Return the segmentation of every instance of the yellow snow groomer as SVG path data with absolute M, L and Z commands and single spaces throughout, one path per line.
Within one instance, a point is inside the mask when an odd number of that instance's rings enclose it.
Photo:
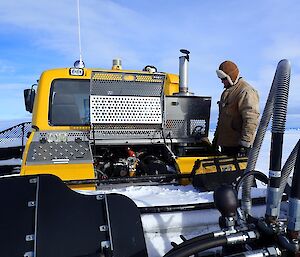
M 36 88 L 24 90 L 26 110 L 32 113 L 32 132 L 29 137 L 24 151 L 21 175 L 28 175 L 50 173 L 59 177 L 74 188 L 92 189 L 104 183 L 171 181 L 177 180 L 181 183 L 189 183 L 193 181 L 194 185 L 206 189 L 212 189 L 216 184 L 234 180 L 245 167 L 247 160 L 242 158 L 231 158 L 221 155 L 213 150 L 208 140 L 211 97 L 196 96 L 189 92 L 187 87 L 188 75 L 189 52 L 185 50 L 179 58 L 179 76 L 159 71 L 153 66 L 146 66 L 142 71 L 122 70 L 121 60 L 114 60 L 112 70 L 83 68 L 82 61 L 75 63 L 74 67 L 49 70 L 42 73 Z

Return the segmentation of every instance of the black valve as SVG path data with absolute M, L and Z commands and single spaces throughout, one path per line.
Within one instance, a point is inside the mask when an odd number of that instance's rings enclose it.
M 221 185 L 221 186 L 217 188 L 214 192 L 214 202 L 216 207 L 220 212 L 223 217 L 235 217 L 237 212 L 238 202 L 238 200 L 236 192 L 232 186 L 230 185 Z

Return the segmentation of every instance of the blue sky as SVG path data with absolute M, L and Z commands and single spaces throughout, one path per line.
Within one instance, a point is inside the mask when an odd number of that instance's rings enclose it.
M 240 68 L 241 75 L 260 92 L 262 110 L 269 90 L 277 64 L 283 58 L 291 60 L 292 70 L 287 127 L 300 127 L 300 18 L 300 0 L 257 0 L 249 1 L 239 0 L 218 1 L 192 0 L 188 1 L 170 0 L 154 0 L 150 1 L 134 0 L 80 0 L 82 45 L 83 59 L 88 67 L 110 68 L 112 59 L 118 57 L 122 59 L 124 69 L 141 69 L 148 64 L 154 65 L 161 71 L 178 73 L 178 63 L 179 49 L 184 48 L 191 50 L 190 73 L 190 90 L 198 95 L 212 96 L 212 127 L 216 119 L 217 107 L 216 103 L 222 91 L 222 85 L 214 72 L 223 60 L 229 59 L 235 61 Z M 1 2 L 0 17 L 0 124 L 8 120 L 30 120 L 30 115 L 24 111 L 23 90 L 36 82 L 43 70 L 58 67 L 71 67 L 79 55 L 78 45 L 76 0 L 47 1 L 43 0 L 36 1 L 32 0 L 23 1 L 11 0 Z

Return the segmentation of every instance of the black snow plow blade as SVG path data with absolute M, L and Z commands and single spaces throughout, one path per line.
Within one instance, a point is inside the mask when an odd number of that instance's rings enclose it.
M 0 213 L 0 256 L 5 257 L 25 256 L 30 257 L 92 257 L 96 256 L 133 257 L 141 257 L 148 256 L 139 211 L 133 201 L 126 197 L 118 194 L 84 195 L 71 190 L 60 180 L 56 177 L 51 175 L 40 175 L 36 176 L 28 176 L 0 178 L 0 193 L 2 209 Z

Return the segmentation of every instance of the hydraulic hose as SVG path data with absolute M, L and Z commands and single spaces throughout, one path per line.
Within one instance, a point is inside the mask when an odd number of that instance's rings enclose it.
M 289 199 L 289 203 L 288 222 L 288 229 L 289 231 L 293 231 L 299 233 L 300 229 L 300 186 L 299 188 L 300 180 L 300 148 L 298 148 L 297 155 L 294 172 L 292 182 L 291 191 Z
M 271 257 L 281 256 L 281 253 L 278 247 L 274 246 L 269 247 L 255 250 L 251 250 L 244 252 L 231 255 L 225 256 L 228 257 L 264 257 L 273 256 Z
M 211 232 L 212 233 L 209 233 L 195 237 L 191 239 L 184 241 L 181 243 L 177 245 L 168 252 L 168 254 L 176 251 L 194 243 L 198 243 L 198 244 L 205 240 L 216 237 L 215 236 L 215 233 Z
M 209 249 L 221 246 L 243 244 L 248 242 L 257 240 L 259 237 L 259 233 L 255 231 L 246 231 L 244 232 L 236 233 L 231 235 L 227 235 L 210 238 L 199 241 L 193 242 L 192 244 L 188 244 L 185 246 L 173 251 L 171 251 L 165 254 L 164 257 L 187 257 Z
M 245 172 L 245 174 L 255 169 L 256 164 L 261 146 L 272 115 L 274 107 L 275 95 L 279 97 L 288 97 L 285 95 L 281 96 L 276 93 L 278 88 L 282 83 L 286 85 L 290 78 L 290 63 L 286 60 L 282 60 L 278 63 L 277 67 L 272 84 L 264 109 L 259 125 L 255 139 L 252 147 L 249 153 L 247 166 Z M 242 207 L 243 211 L 247 214 L 251 214 L 251 208 L 252 204 L 251 199 L 251 188 L 253 180 L 253 176 L 249 176 L 243 183 L 242 192 Z M 282 124 L 281 119 L 278 119 L 280 124 Z M 282 102 L 282 100 L 277 100 L 277 102 Z M 286 110 L 282 112 L 286 114 Z M 285 116 L 283 115 L 276 115 L 279 116 Z
M 186 246 L 186 247 L 170 252 L 163 256 L 166 257 L 187 257 L 199 252 L 201 252 L 215 247 L 224 246 L 227 244 L 227 240 L 226 236 L 222 236 L 220 237 L 207 239 L 202 242 L 200 244 L 197 242 L 193 242 L 195 243 Z
M 274 108 L 272 126 L 272 137 L 270 155 L 269 182 L 267 190 L 266 212 L 266 216 L 272 219 L 279 217 L 280 205 L 278 204 L 280 201 L 279 197 L 280 193 L 281 169 L 282 153 L 283 137 L 285 128 L 288 100 L 290 77 L 291 70 L 290 64 L 287 60 L 283 60 L 278 64 L 280 72 L 280 76 L 276 76 L 275 80 L 277 85 L 276 90 L 274 104 Z
M 246 173 L 254 170 L 256 165 L 261 146 L 271 118 L 273 111 L 275 91 L 275 83 L 274 83 L 277 71 L 276 71 L 275 75 L 264 109 L 259 125 L 253 145 L 249 153 L 247 165 L 245 172 Z M 241 207 L 243 211 L 247 214 L 251 214 L 251 209 L 252 205 L 251 198 L 251 187 L 253 183 L 253 176 L 249 176 L 242 185 L 242 196 Z
M 280 183 L 280 189 L 279 200 L 278 204 L 280 204 L 285 187 L 286 187 L 287 181 L 291 173 L 295 166 L 296 158 L 300 143 L 300 141 L 299 139 L 297 143 L 295 146 L 289 156 L 284 165 L 282 169 L 282 175 Z
M 243 183 L 249 176 L 253 176 L 254 177 L 260 181 L 266 184 L 268 183 L 268 177 L 263 173 L 259 171 L 253 170 L 247 173 L 243 174 L 238 180 L 236 183 L 235 188 L 237 195 L 239 190 L 239 189 Z

